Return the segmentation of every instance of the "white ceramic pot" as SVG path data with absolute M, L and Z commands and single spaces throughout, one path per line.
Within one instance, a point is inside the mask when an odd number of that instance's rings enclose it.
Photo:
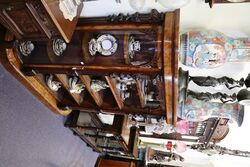
M 169 9 L 170 9 L 174 10 L 182 7 L 188 4 L 190 0 L 158 0 L 159 3 L 163 6 Z
M 143 9 L 141 8 L 143 8 L 145 4 L 145 0 L 129 0 L 129 4 L 131 7 L 132 8 L 136 11 L 139 11 Z

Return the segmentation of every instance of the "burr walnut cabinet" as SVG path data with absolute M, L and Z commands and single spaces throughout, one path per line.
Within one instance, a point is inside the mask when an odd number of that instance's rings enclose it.
M 30 24 L 39 26 L 37 22 L 39 17 L 34 14 L 33 9 L 40 14 L 38 9 L 31 5 L 37 1 L 31 2 L 28 1 L 24 4 L 20 2 L 22 8 L 14 8 L 2 10 L 7 12 L 0 14 L 2 23 L 9 29 L 5 34 L 1 50 L 1 61 L 5 68 L 31 91 L 34 95 L 54 112 L 63 115 L 67 115 L 74 110 L 82 110 L 95 113 L 114 113 L 118 115 L 126 115 L 131 114 L 165 116 L 168 124 L 175 124 L 177 118 L 176 113 L 178 97 L 178 51 L 179 17 L 179 9 L 173 12 L 161 13 L 155 10 L 148 14 L 141 14 L 137 13 L 130 15 L 119 14 L 106 17 L 88 18 L 79 18 L 75 29 L 71 37 L 65 38 L 65 34 L 63 28 L 59 31 L 57 25 L 50 12 L 45 14 L 49 19 L 48 23 L 54 24 L 58 35 L 42 40 L 45 36 L 50 37 L 43 27 L 37 28 L 38 35 L 34 35 L 30 32 L 21 33 L 10 27 L 10 23 L 16 24 L 16 28 L 21 30 L 23 22 L 17 22 L 17 20 L 10 21 L 12 17 L 19 12 L 23 12 L 27 19 L 33 14 Z

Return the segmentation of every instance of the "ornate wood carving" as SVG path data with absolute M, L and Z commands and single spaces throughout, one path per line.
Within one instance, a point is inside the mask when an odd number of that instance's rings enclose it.
M 55 36 L 59 35 L 58 31 L 57 30 L 49 16 L 44 8 L 41 3 L 37 3 L 36 1 L 32 1 L 28 3 L 27 4 L 27 5 L 31 12 L 35 17 L 35 18 L 39 23 L 42 28 L 45 32 L 47 36 L 52 37 L 50 36 Z
M 164 19 L 164 15 L 163 13 L 159 13 L 156 9 L 152 9 L 151 13 L 149 15 L 141 14 L 137 12 L 133 14 L 130 15 L 130 14 L 125 15 L 121 13 L 117 15 L 111 15 L 107 17 L 107 21 L 109 22 L 116 23 L 126 23 L 130 22 L 135 23 L 162 23 Z

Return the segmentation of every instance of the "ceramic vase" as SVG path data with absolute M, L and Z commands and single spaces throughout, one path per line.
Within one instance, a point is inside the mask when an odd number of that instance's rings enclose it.
M 214 68 L 219 66 L 227 62 L 245 62 L 250 60 L 250 38 L 231 38 L 227 36 L 220 32 L 213 30 L 203 30 L 201 31 L 191 31 L 184 33 L 180 35 L 180 61 L 185 65 L 190 66 L 196 68 Z
M 210 118 L 223 118 L 228 119 L 234 122 L 239 126 L 242 124 L 244 116 L 244 107 L 241 106 L 237 103 L 230 103 L 222 104 L 224 103 L 205 102 L 188 96 L 184 104 L 185 105 L 179 105 L 179 109 L 177 114 L 179 118 L 183 119 L 187 119 L 188 121 L 195 122 L 199 122 L 204 121 Z

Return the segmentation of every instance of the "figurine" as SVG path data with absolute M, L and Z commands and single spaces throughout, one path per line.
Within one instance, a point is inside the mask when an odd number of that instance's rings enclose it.
M 48 87 L 53 91 L 57 92 L 59 89 L 60 87 L 61 89 L 61 83 L 57 81 L 54 80 L 54 76 L 51 74 L 49 75 L 47 75 L 46 78 L 46 82 Z
M 94 92 L 98 92 L 109 87 L 109 85 L 107 85 L 105 81 L 99 80 L 91 80 L 91 88 Z
M 130 97 L 131 93 L 129 91 L 129 86 L 134 85 L 136 83 L 135 79 L 130 76 L 131 75 L 125 74 L 116 75 L 118 74 L 112 74 L 111 77 L 115 79 L 116 83 L 116 88 L 120 90 L 120 96 L 123 101 L 124 101 L 128 98 Z
M 132 59 L 134 58 L 135 51 L 136 52 L 140 51 L 141 48 L 140 43 L 139 41 L 135 41 L 134 37 L 132 36 L 129 37 L 128 46 L 128 50 L 129 58 Z
M 69 82 L 70 92 L 72 93 L 79 94 L 85 89 L 85 85 L 84 85 L 81 83 L 80 82 L 78 77 L 74 76 L 75 77 L 71 77 L 69 78 Z

